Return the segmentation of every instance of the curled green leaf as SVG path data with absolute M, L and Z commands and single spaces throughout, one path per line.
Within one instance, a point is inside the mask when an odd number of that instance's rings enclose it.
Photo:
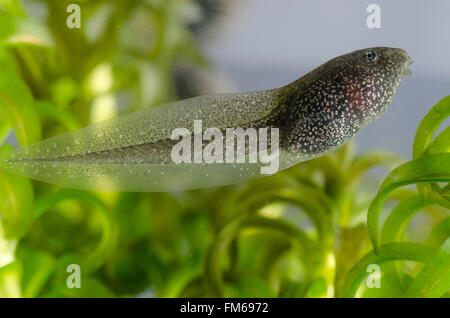
M 442 296 L 450 290 L 450 237 L 444 243 L 439 250 L 436 251 L 427 264 L 412 283 L 407 293 L 408 297 L 430 297 L 434 298 Z
M 450 116 L 450 95 L 441 100 L 425 115 L 416 131 L 413 146 L 413 159 L 417 159 L 424 154 L 432 138 L 434 133 L 440 125 L 447 118 Z
M 55 261 L 53 256 L 49 253 L 38 251 L 29 251 L 24 258 L 23 263 L 23 268 L 21 278 L 21 283 L 22 295 L 27 298 L 38 297 L 40 292 L 51 275 L 54 269 L 54 265 Z
M 450 152 L 450 126 L 448 126 L 437 136 L 436 136 L 433 140 L 429 145 L 426 151 L 427 154 L 434 153 L 446 152 Z
M 243 228 L 258 228 L 275 231 L 284 235 L 288 240 L 296 242 L 305 251 L 313 251 L 317 245 L 307 234 L 297 227 L 285 221 L 278 219 L 273 219 L 261 217 L 245 217 L 234 221 L 226 226 L 217 236 L 213 244 L 210 248 L 207 256 L 205 272 L 207 277 L 206 282 L 211 294 L 217 297 L 223 297 L 224 293 L 224 289 L 222 281 L 222 261 L 231 242 Z
M 382 228 L 381 235 L 381 244 L 396 242 L 401 241 L 405 230 L 409 222 L 414 215 L 426 207 L 432 204 L 432 201 L 426 200 L 419 193 L 404 200 L 395 206 L 395 208 L 391 211 Z M 403 293 L 406 287 L 405 278 L 402 273 L 400 264 L 391 263 L 385 265 L 383 268 L 385 275 L 389 275 L 391 281 L 396 282 Z
M 384 202 L 390 193 L 395 189 L 405 185 L 426 182 L 450 182 L 450 153 L 441 153 L 439 154 L 431 154 L 406 163 L 392 171 L 382 184 L 376 196 L 369 207 L 367 219 L 368 228 L 371 239 L 376 251 L 378 249 L 378 243 L 379 215 Z
M 392 242 L 400 241 L 406 227 L 414 214 L 418 212 L 427 206 L 433 203 L 425 200 L 421 195 L 415 195 L 399 203 L 391 212 L 385 222 L 382 228 L 381 235 L 381 244 Z
M 116 242 L 116 224 L 111 212 L 107 206 L 99 199 L 94 195 L 88 192 L 76 191 L 68 191 L 70 192 L 59 193 L 47 196 L 42 198 L 36 202 L 34 210 L 34 217 L 37 218 L 52 207 L 60 202 L 67 200 L 80 200 L 94 207 L 96 211 L 100 212 L 102 231 L 102 235 L 99 243 L 93 251 L 84 261 L 83 268 L 88 272 L 92 272 L 98 269 L 106 260 L 114 249 Z
M 448 152 L 450 147 L 449 136 L 450 132 L 448 127 L 432 141 L 431 141 L 434 134 L 438 128 L 450 115 L 450 96 L 447 96 L 437 103 L 426 115 L 421 122 L 416 132 L 416 133 L 413 145 L 413 159 L 419 158 L 421 156 L 428 153 L 444 152 Z M 431 198 L 439 204 L 450 209 L 450 199 L 442 195 L 440 186 L 432 183 L 426 183 L 422 184 L 418 184 L 417 187 L 419 191 L 423 195 Z
M 348 274 L 344 287 L 344 297 L 355 297 L 364 279 L 369 274 L 367 270 L 369 266 L 373 264 L 380 265 L 385 262 L 399 260 L 403 260 L 423 262 L 427 262 L 433 254 L 435 250 L 428 246 L 416 243 L 390 243 L 380 246 L 376 254 L 373 250 L 367 254 L 352 268 Z
M 431 246 L 435 247 L 439 247 L 449 236 L 450 238 L 450 217 L 447 217 L 438 222 L 436 225 L 434 225 L 427 239 L 426 243 Z

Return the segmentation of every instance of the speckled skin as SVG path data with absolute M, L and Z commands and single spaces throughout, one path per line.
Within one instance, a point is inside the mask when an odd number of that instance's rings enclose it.
M 224 131 L 227 127 L 240 128 L 254 127 L 258 128 L 275 127 L 280 129 L 281 169 L 328 152 L 344 144 L 362 128 L 385 112 L 393 97 L 403 77 L 408 75 L 408 69 L 411 59 L 404 50 L 382 47 L 376 47 L 357 51 L 332 59 L 289 85 L 276 89 L 246 93 L 209 95 L 176 102 L 148 109 L 47 139 L 36 144 L 22 147 L 0 161 L 1 168 L 8 172 L 47 182 L 86 189 L 133 191 L 158 191 L 181 190 L 240 182 L 260 176 L 256 166 L 229 164 L 175 165 L 170 156 L 173 145 L 179 141 L 170 140 L 171 132 L 176 128 L 183 127 L 193 131 L 193 121 L 200 118 L 203 122 L 203 128 L 216 127 Z
M 287 111 L 282 120 L 285 127 L 285 135 L 282 141 L 282 146 L 292 152 L 302 154 L 318 154 L 327 152 L 340 146 L 356 134 L 360 129 L 380 116 L 386 111 L 403 77 L 408 74 L 407 69 L 412 61 L 405 51 L 398 49 L 379 47 L 370 49 L 360 50 L 338 57 L 329 61 L 283 89 L 290 96 Z

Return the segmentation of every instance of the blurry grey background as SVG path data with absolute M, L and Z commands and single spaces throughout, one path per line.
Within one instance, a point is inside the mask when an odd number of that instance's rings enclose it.
M 421 119 L 430 108 L 444 96 L 450 95 L 450 0 L 386 0 L 380 1 L 344 0 L 240 0 L 236 1 L 222 1 L 226 6 L 213 8 L 223 16 L 215 31 L 203 36 L 203 47 L 209 59 L 229 85 L 227 89 L 235 92 L 258 90 L 278 87 L 293 81 L 331 58 L 358 49 L 375 46 L 391 46 L 405 49 L 415 61 L 412 67 L 413 77 L 404 80 L 388 112 L 381 118 L 364 129 L 356 138 L 358 150 L 363 151 L 378 148 L 390 150 L 407 158 L 411 158 L 411 149 L 414 133 Z M 366 9 L 372 2 L 381 6 L 381 29 L 369 29 L 365 23 L 369 14 Z

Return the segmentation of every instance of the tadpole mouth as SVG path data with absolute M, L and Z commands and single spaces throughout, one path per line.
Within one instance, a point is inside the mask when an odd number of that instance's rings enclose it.
M 407 64 L 403 73 L 403 77 L 412 77 L 413 74 L 410 68 L 410 67 L 413 63 L 412 57 L 411 59 L 408 54 L 408 59 Z
M 394 51 L 397 55 L 401 56 L 404 61 L 405 61 L 405 65 L 403 73 L 403 77 L 410 77 L 412 76 L 412 72 L 409 67 L 413 64 L 413 60 L 412 59 L 405 50 L 401 49 L 394 49 Z
M 413 73 L 412 72 L 408 67 L 403 73 L 403 77 L 406 78 L 412 77 Z
M 387 50 L 386 53 L 394 62 L 399 64 L 400 70 L 400 74 L 404 77 L 410 77 L 412 76 L 412 72 L 409 68 L 413 61 L 412 59 L 406 51 L 402 49 L 398 48 L 390 48 L 390 50 Z

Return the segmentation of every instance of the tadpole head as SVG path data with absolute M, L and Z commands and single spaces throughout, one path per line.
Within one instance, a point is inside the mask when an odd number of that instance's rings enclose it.
M 403 78 L 412 75 L 408 68 L 413 61 L 404 50 L 396 48 L 380 47 L 375 47 L 355 51 L 335 58 L 323 64 L 302 78 L 288 86 L 290 100 L 285 124 L 287 128 L 285 148 L 298 153 L 317 154 L 332 150 L 346 142 L 362 128 L 382 115 L 387 109 Z
M 392 100 L 403 78 L 411 76 L 411 72 L 408 68 L 412 62 L 411 58 L 404 49 L 384 47 L 374 47 L 355 51 L 337 58 L 334 62 L 335 66 L 329 69 L 334 69 L 335 74 L 342 74 L 336 80 L 342 88 L 342 92 L 344 96 L 344 103 L 349 107 L 348 111 L 352 111 L 361 119 L 361 127 L 376 119 L 386 111 Z M 333 60 L 329 62 L 333 66 Z

